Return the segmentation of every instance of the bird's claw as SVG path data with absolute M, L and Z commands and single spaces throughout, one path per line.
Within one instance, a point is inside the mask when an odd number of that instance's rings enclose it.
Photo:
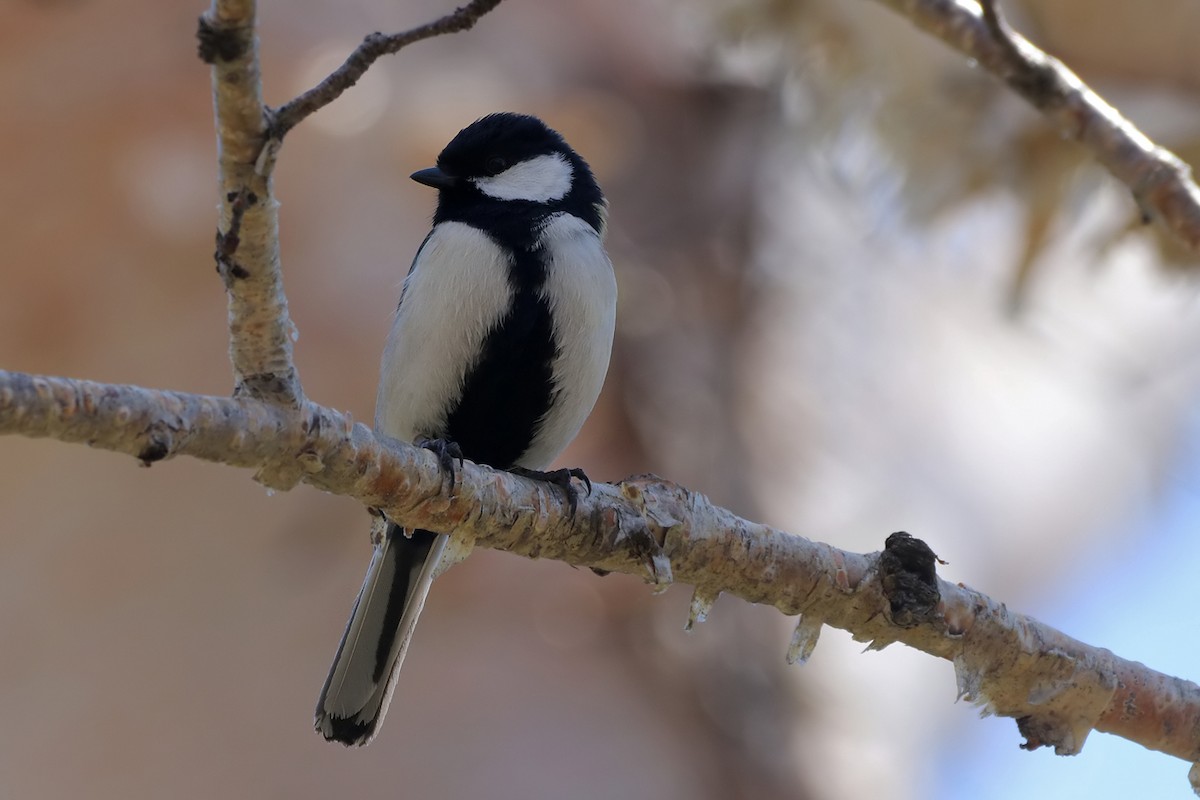
M 585 485 L 586 489 L 585 495 L 590 495 L 592 490 L 592 482 L 581 468 L 564 468 L 548 471 L 533 470 L 519 467 L 515 467 L 508 471 L 518 475 L 552 484 L 561 488 L 565 495 L 572 517 L 576 513 L 578 500 L 578 493 L 571 479 L 577 479 Z
M 464 459 L 461 449 L 457 443 L 447 438 L 420 436 L 413 441 L 416 446 L 430 451 L 437 456 L 439 468 L 443 475 L 449 475 L 451 492 L 455 488 L 457 477 L 457 470 L 453 462 L 458 461 L 458 466 L 462 466 Z

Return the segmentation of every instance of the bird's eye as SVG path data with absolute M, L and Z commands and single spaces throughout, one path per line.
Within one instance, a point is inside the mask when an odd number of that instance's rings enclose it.
M 485 168 L 490 175 L 496 175 L 505 170 L 509 166 L 508 162 L 505 158 L 498 156 L 493 156 L 486 161 Z

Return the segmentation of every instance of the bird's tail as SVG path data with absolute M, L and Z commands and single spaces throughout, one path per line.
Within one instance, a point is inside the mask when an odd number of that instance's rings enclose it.
M 367 745 L 378 731 L 390 702 L 395 681 L 436 570 L 446 549 L 447 537 L 418 529 L 406 536 L 403 529 L 380 518 L 387 531 L 377 537 L 372 559 L 318 702 L 314 723 L 316 730 L 329 740 L 349 745 Z

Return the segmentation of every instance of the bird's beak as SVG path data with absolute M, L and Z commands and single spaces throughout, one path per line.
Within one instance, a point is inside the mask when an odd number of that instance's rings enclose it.
M 439 189 L 449 189 L 454 187 L 459 183 L 459 179 L 444 172 L 438 166 L 415 171 L 410 177 L 413 180 L 424 185 Z

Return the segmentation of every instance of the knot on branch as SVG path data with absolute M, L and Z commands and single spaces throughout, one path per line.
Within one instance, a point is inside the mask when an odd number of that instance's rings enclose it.
M 618 485 L 621 496 L 634 505 L 638 515 L 628 519 L 620 517 L 617 521 L 617 534 L 613 546 L 626 548 L 631 556 L 646 567 L 648 580 L 655 584 L 657 590 L 664 590 L 674 581 L 671 563 L 666 553 L 667 538 L 673 528 L 680 526 L 679 515 L 671 509 L 673 502 L 686 501 L 687 491 L 656 476 L 648 474 L 630 477 Z
M 165 422 L 159 421 L 151 425 L 145 433 L 145 442 L 136 456 L 142 466 L 149 467 L 154 463 L 168 457 L 171 453 L 174 438 L 172 432 Z
M 248 397 L 298 409 L 303 401 L 296 371 L 293 366 L 282 370 L 240 375 L 233 393 L 234 398 Z
M 1028 751 L 1050 745 L 1058 755 L 1073 755 L 1080 752 L 1088 736 L 1109 709 L 1119 684 L 1113 653 L 1099 648 L 1089 648 L 1023 615 L 1012 613 L 1002 604 L 984 600 L 975 607 L 979 619 L 963 639 L 963 649 L 953 659 L 960 698 L 982 707 L 984 716 L 992 714 L 1014 718 L 1025 741 L 1021 746 Z
M 349 437 L 349 430 L 341 428 L 325 417 L 325 409 L 305 401 L 299 405 L 299 416 L 303 421 L 296 436 L 291 437 L 289 450 L 292 456 L 278 459 L 259 468 L 252 478 L 272 491 L 289 491 L 307 477 L 319 474 L 326 468 L 326 461 L 330 454 Z
M 227 231 L 217 230 L 214 256 L 219 274 L 228 289 L 234 281 L 246 279 L 250 274 L 234 257 L 241 243 L 240 233 L 246 210 L 258 202 L 257 194 L 243 187 L 240 191 L 227 193 L 226 200 L 230 205 L 230 221 Z
M 936 570 L 936 565 L 940 560 L 927 544 L 905 532 L 895 532 L 887 538 L 884 549 L 879 558 L 879 573 L 884 594 L 889 603 L 891 621 L 899 627 L 908 628 L 937 619 L 937 609 L 941 599 Z
M 1041 674 L 1026 687 L 1025 702 L 1038 710 L 1015 718 L 1020 732 L 1026 739 L 1020 746 L 1026 751 L 1051 746 L 1057 755 L 1075 755 L 1080 752 L 1087 738 L 1107 708 L 1117 688 L 1117 683 L 1110 657 L 1083 658 L 1052 650 L 1048 655 L 1049 669 L 1043 669 Z M 989 690 L 985 679 L 984 692 Z
M 1044 746 L 1054 746 L 1057 755 L 1069 755 L 1078 754 L 1082 747 L 1083 739 L 1091 728 L 1084 727 L 1080 736 L 1065 721 L 1052 716 L 1041 716 L 1027 715 L 1016 719 L 1019 732 L 1026 740 L 1019 745 L 1022 750 L 1032 751 Z
M 206 14 L 199 17 L 197 30 L 198 56 L 204 63 L 214 64 L 218 61 L 233 61 L 243 56 L 249 50 L 253 37 L 253 29 L 249 27 L 232 26 L 213 19 Z

